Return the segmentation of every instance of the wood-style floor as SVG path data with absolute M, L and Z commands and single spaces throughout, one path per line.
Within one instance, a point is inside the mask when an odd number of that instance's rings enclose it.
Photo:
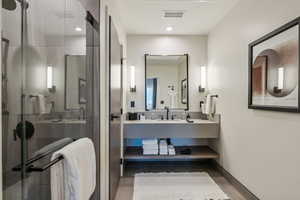
M 131 163 L 127 165 L 124 172 L 124 176 L 121 178 L 115 200 L 133 200 L 134 175 L 135 173 L 148 172 L 207 172 L 214 180 L 227 195 L 233 200 L 247 200 L 237 189 L 208 162 L 195 163 L 190 163 L 186 162 L 182 163 L 164 163 L 158 162 L 160 163 Z

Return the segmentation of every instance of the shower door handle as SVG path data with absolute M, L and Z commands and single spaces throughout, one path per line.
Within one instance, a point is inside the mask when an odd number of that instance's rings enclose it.
M 115 119 L 120 119 L 120 115 L 111 114 L 110 116 L 110 120 L 113 121 Z

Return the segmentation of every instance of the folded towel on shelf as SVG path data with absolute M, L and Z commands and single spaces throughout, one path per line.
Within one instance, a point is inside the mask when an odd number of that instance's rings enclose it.
M 156 139 L 143 139 L 142 142 L 143 150 L 143 154 L 146 155 L 157 155 L 159 151 L 158 142 L 158 140 Z
M 158 145 L 143 145 L 143 149 L 158 149 Z
M 153 145 L 158 144 L 158 140 L 156 139 L 143 139 L 142 142 L 143 145 Z
M 165 139 L 161 139 L 159 142 L 159 154 L 162 155 L 168 155 L 168 147 L 167 140 Z
M 168 155 L 168 151 L 160 151 L 159 154 L 162 155 Z
M 176 153 L 175 149 L 173 145 L 169 145 L 168 148 L 168 152 L 170 156 L 172 156 L 176 155 Z
M 53 160 L 61 156 L 64 158 L 62 161 L 57 163 L 51 167 L 51 196 L 52 200 L 89 200 L 93 193 L 95 189 L 96 185 L 96 160 L 95 151 L 93 143 L 90 139 L 86 138 L 82 138 L 66 146 L 53 154 L 51 159 Z
M 143 150 L 143 155 L 158 155 L 158 150 Z

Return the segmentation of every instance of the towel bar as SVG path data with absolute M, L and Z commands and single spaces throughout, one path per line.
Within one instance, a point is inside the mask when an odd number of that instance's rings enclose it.
M 30 166 L 25 170 L 28 172 L 41 172 L 45 171 L 50 168 L 50 167 L 54 165 L 60 161 L 64 159 L 64 157 L 62 156 L 60 156 L 50 162 L 44 165 L 45 166 L 38 167 Z
M 39 96 L 37 95 L 29 95 L 29 98 L 37 98 Z M 50 96 L 44 95 L 42 95 L 46 98 Z
M 216 95 L 211 95 L 211 98 L 218 98 L 220 96 Z M 206 95 L 206 97 L 207 97 L 207 96 Z
M 42 172 L 46 170 L 64 158 L 61 156 L 53 160 L 41 167 L 34 167 L 32 164 L 52 154 L 53 153 L 59 149 L 53 149 L 34 157 L 28 160 L 23 164 L 20 164 L 12 168 L 13 171 L 21 171 L 23 166 L 25 167 L 27 172 Z M 76 139 L 73 139 L 73 141 L 68 143 L 61 147 L 61 148 L 73 142 L 74 141 L 76 141 Z

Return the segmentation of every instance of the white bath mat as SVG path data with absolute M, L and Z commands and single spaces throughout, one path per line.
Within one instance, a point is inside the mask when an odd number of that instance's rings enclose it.
M 219 187 L 212 179 L 208 174 L 203 172 L 204 173 L 150 173 L 136 174 L 134 182 L 134 191 L 133 200 L 231 200 Z

